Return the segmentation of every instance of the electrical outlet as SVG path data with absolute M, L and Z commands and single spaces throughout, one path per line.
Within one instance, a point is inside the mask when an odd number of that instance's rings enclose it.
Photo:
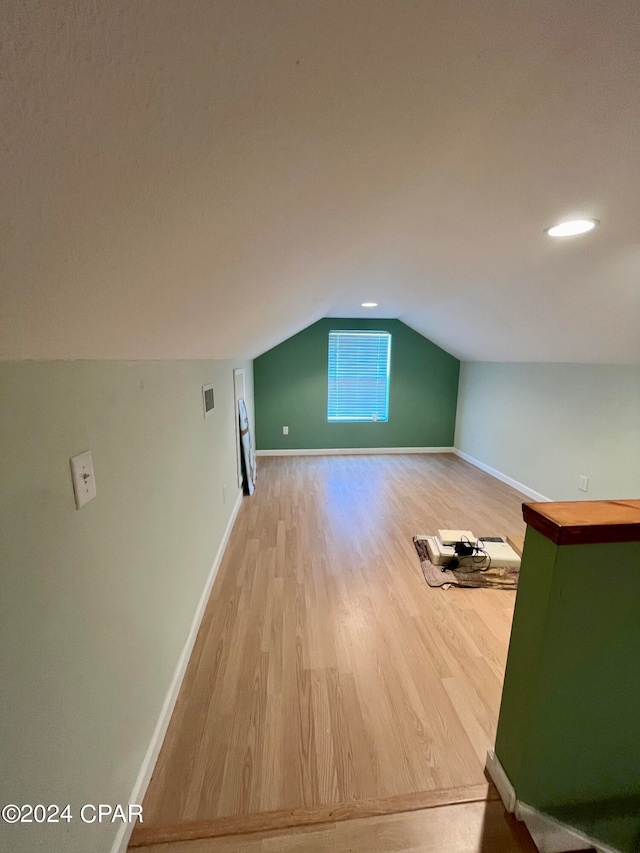
M 288 435 L 289 433 L 289 427 L 287 426 L 283 426 L 283 435 Z
M 588 491 L 589 479 L 590 478 L 584 475 L 580 475 L 578 483 L 578 489 L 584 492 Z

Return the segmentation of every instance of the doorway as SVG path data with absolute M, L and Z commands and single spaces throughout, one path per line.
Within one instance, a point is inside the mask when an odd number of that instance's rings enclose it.
M 234 401 L 234 413 L 236 442 L 237 474 L 237 484 L 240 489 L 242 486 L 242 458 L 241 439 L 239 425 L 239 416 L 238 401 L 245 398 L 245 373 L 244 368 L 233 369 Z

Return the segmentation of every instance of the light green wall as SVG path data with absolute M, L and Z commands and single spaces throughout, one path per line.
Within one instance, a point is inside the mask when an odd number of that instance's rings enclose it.
M 640 498 L 640 365 L 478 363 L 461 364 L 456 435 L 456 447 L 478 460 L 553 500 Z M 590 480 L 588 493 L 578 490 L 579 475 L 587 475 Z
M 453 445 L 459 361 L 398 320 L 361 320 L 324 318 L 254 360 L 257 449 L 308 449 L 331 448 L 446 446 Z M 333 329 L 364 329 L 387 331 L 392 334 L 389 422 L 363 423 L 327 423 L 327 404 L 328 334 Z M 289 436 L 282 435 L 283 425 L 289 426 Z
M 252 365 L 226 361 L 86 362 L 0 363 L 0 545 L 2 590 L 0 596 L 1 668 L 0 760 L 2 801 L 20 803 L 127 803 L 142 763 L 207 578 L 238 495 L 235 451 L 232 368 L 246 367 L 248 404 L 251 411 Z M 110 850 L 116 827 L 86 827 L 77 818 L 68 826 L 0 826 L 0 849 L 20 853 L 102 853 Z M 98 497 L 78 511 L 75 507 L 68 458 L 87 449 L 93 453 Z M 214 383 L 215 411 L 205 420 L 202 414 L 201 385 Z
M 640 542 L 557 546 L 534 529 L 527 529 L 496 740 L 496 753 L 520 801 L 585 827 L 583 818 L 600 816 L 589 830 L 621 850 L 636 851 L 635 843 L 622 844 L 620 838 L 637 838 L 640 831 L 640 680 L 637 673 L 640 656 L 640 632 L 637 615 L 640 610 Z

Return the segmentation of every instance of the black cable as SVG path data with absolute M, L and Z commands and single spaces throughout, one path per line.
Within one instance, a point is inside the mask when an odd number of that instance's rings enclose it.
M 443 572 L 447 569 L 454 570 L 460 568 L 460 559 L 471 557 L 472 564 L 480 562 L 488 561 L 486 565 L 475 568 L 464 567 L 466 575 L 478 572 L 486 572 L 491 566 L 491 558 L 487 550 L 479 545 L 480 539 L 473 543 L 465 537 L 454 545 L 455 555 L 443 568 Z

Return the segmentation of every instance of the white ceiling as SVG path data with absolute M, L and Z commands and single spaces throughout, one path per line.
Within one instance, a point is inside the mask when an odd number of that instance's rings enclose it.
M 640 2 L 634 0 L 81 0 L 2 0 L 0 167 L 1 281 L 0 358 L 217 358 L 256 355 L 323 316 L 396 316 L 461 358 L 477 360 L 640 362 Z M 601 227 L 586 236 L 552 241 L 542 229 L 573 214 L 599 218 Z M 380 303 L 374 313 L 358 307 L 367 299 Z

